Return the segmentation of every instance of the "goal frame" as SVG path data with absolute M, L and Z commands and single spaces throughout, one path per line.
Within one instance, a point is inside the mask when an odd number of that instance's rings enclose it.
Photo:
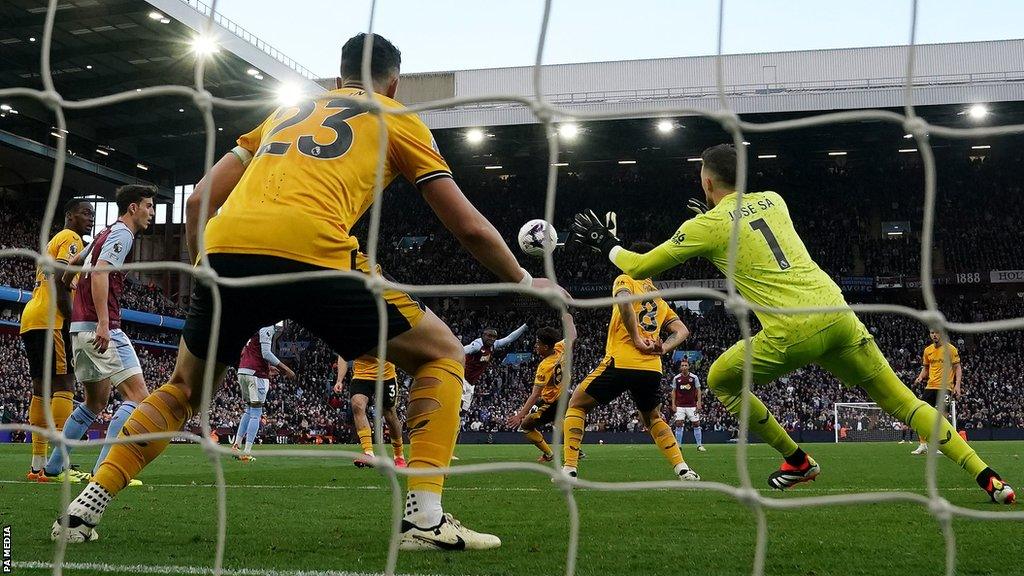
M 833 404 L 833 411 L 834 443 L 839 443 L 839 438 L 840 430 L 838 413 L 839 407 L 868 408 L 873 408 L 881 410 L 880 406 L 874 402 L 837 402 Z M 957 416 L 956 401 L 951 399 L 949 403 L 950 408 L 947 415 L 954 429 L 958 429 Z

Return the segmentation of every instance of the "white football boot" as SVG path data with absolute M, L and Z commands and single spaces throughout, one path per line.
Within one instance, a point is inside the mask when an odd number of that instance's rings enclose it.
M 398 548 L 403 551 L 413 551 L 436 550 L 447 551 L 480 550 L 491 549 L 500 547 L 501 541 L 497 536 L 476 532 L 465 527 L 450 514 L 445 513 L 440 523 L 435 527 L 422 529 L 407 521 L 402 520 L 402 537 Z

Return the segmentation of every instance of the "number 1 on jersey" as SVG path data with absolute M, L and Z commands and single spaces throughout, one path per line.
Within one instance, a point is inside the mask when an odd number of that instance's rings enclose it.
M 773 232 L 763 218 L 759 218 L 749 223 L 752 229 L 759 232 L 763 235 L 773 254 L 781 270 L 788 270 L 791 266 L 787 258 L 782 250 Z

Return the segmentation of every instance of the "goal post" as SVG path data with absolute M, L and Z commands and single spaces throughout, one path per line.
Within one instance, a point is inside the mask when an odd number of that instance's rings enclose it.
M 833 422 L 835 443 L 855 441 L 887 441 L 916 440 L 916 434 L 907 426 L 880 408 L 875 402 L 849 402 L 847 403 L 833 403 Z M 957 428 L 956 401 L 950 401 L 948 416 L 953 426 Z

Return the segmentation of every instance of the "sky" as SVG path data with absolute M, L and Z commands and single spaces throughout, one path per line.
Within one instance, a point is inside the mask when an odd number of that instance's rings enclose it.
M 401 49 L 403 73 L 533 65 L 545 2 L 538 0 L 378 0 L 373 28 Z M 554 0 L 543 62 L 549 64 L 707 55 L 717 53 L 718 0 Z M 909 37 L 912 3 L 908 0 L 726 0 L 724 46 L 726 54 L 907 44 Z M 370 0 L 217 0 L 218 11 L 322 77 L 336 76 L 341 46 L 347 38 L 369 27 Z M 917 43 L 933 43 L 1024 38 L 1024 0 L 920 0 Z

